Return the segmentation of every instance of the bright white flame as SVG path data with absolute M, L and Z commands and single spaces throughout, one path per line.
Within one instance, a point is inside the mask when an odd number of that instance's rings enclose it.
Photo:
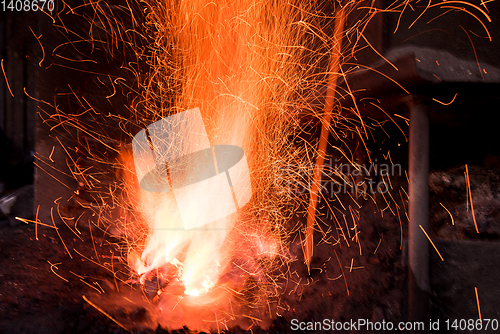
M 236 211 L 247 203 L 252 195 L 249 171 L 244 151 L 241 147 L 230 145 L 210 145 L 199 109 L 195 108 L 163 119 L 148 126 L 150 139 L 144 130 L 140 131 L 133 140 L 133 150 L 138 180 L 144 196 L 144 210 L 150 225 L 149 239 L 140 259 L 135 264 L 136 270 L 141 275 L 170 263 L 179 269 L 179 275 L 185 287 L 185 293 L 189 295 L 197 295 L 208 292 L 214 285 L 229 260 L 223 256 L 224 242 L 236 219 Z
M 197 289 L 193 289 L 188 291 L 187 289 L 185 292 L 185 294 L 192 296 L 198 296 L 199 294 L 198 290 Z
M 214 283 L 208 279 L 205 279 L 202 284 L 203 289 L 191 289 L 186 288 L 185 293 L 186 295 L 195 296 L 199 296 L 200 294 L 200 290 L 201 290 L 201 293 L 206 293 L 210 291 L 214 286 Z M 190 282 L 184 282 L 184 284 L 187 288 L 190 284 Z

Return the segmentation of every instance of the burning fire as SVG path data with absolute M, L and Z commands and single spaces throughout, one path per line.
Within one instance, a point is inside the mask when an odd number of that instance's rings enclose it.
M 151 236 L 140 260 L 133 265 L 140 275 L 169 264 L 174 265 L 182 271 L 182 280 L 186 289 L 185 293 L 191 295 L 199 295 L 200 291 L 207 291 L 214 286 L 219 274 L 219 267 L 225 268 L 226 264 L 221 255 L 221 247 L 234 224 L 234 217 L 230 216 L 249 202 L 252 193 L 249 173 L 244 151 L 237 146 L 219 145 L 211 147 L 207 137 L 199 109 L 192 109 L 159 121 L 148 127 L 148 132 L 143 130 L 134 137 L 133 146 L 135 169 L 142 190 L 157 194 L 153 200 L 156 204 L 148 204 L 144 209 L 150 222 L 150 232 Z M 180 255 L 184 258 L 181 262 L 176 258 Z M 145 136 L 150 133 L 151 138 Z
M 193 329 L 216 328 L 237 318 L 246 294 L 251 292 L 257 300 L 273 293 L 273 280 L 268 278 L 274 263 L 285 254 L 280 236 L 284 218 L 279 209 L 284 200 L 269 192 L 272 179 L 269 174 L 272 162 L 282 156 L 290 142 L 288 137 L 296 123 L 296 115 L 291 114 L 293 97 L 302 89 L 302 76 L 309 71 L 299 68 L 305 49 L 296 44 L 307 30 L 307 22 L 299 19 L 308 9 L 302 4 L 293 5 L 250 1 L 186 1 L 178 3 L 150 3 L 149 26 L 154 27 L 155 45 L 150 61 L 152 69 L 145 84 L 145 107 L 152 115 L 153 124 L 160 124 L 162 119 L 172 120 L 159 127 L 146 124 L 148 132 L 143 131 L 133 137 L 142 136 L 142 145 L 134 145 L 134 170 L 129 171 L 138 178 L 129 189 L 135 193 L 137 211 L 141 212 L 147 232 L 142 243 L 131 248 L 128 261 L 145 285 L 149 279 L 158 282 L 157 296 L 160 323 L 170 327 L 186 325 Z M 244 155 L 228 163 L 234 153 L 220 151 L 225 147 L 241 148 Z M 190 115 L 184 125 L 175 117 L 195 110 L 200 117 Z M 297 160 L 303 150 L 288 151 L 288 157 Z M 151 176 L 152 170 L 161 169 L 167 160 L 167 171 L 156 172 L 157 176 Z M 196 185 L 214 179 L 204 190 Z M 195 317 L 189 314 L 200 311 L 200 304 L 205 311 Z M 145 187 L 142 182 L 147 176 L 151 179 Z M 174 185 L 179 178 L 182 187 Z M 170 188 L 163 192 L 155 188 Z M 166 99 L 174 99 L 169 106 Z M 175 313 L 182 319 L 172 318 Z M 178 129 L 181 134 L 173 138 Z M 187 138 L 184 143 L 177 138 Z M 183 156 L 190 156 L 180 163 Z M 266 308 L 265 302 L 259 306 Z

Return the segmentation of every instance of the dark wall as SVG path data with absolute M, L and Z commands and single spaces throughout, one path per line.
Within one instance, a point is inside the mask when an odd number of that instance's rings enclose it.
M 36 102 L 25 94 L 24 90 L 32 97 L 37 97 L 38 64 L 41 58 L 42 50 L 35 37 L 41 34 L 40 24 L 42 13 L 38 12 L 20 12 L 2 11 L 0 23 L 0 48 L 5 72 L 13 97 L 10 92 L 3 73 L 0 74 L 0 127 L 17 147 L 27 152 L 34 150 L 34 146 Z

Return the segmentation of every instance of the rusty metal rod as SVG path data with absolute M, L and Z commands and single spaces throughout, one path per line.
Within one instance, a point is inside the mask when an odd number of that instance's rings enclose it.
M 330 61 L 329 76 L 321 132 L 313 178 L 310 193 L 310 198 L 307 217 L 306 233 L 303 252 L 306 264 L 310 272 L 310 265 L 313 252 L 313 239 L 316 209 L 318 197 L 321 187 L 321 177 L 329 134 L 337 82 L 339 75 L 341 54 L 342 38 L 344 30 L 345 15 L 343 7 L 341 8 L 335 21 L 334 34 L 334 44 L 332 50 Z

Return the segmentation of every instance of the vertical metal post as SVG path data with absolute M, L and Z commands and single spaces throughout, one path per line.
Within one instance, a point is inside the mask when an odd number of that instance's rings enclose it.
M 421 228 L 429 231 L 429 186 L 428 182 L 429 170 L 429 119 L 427 107 L 417 98 L 413 97 L 408 104 L 410 108 L 409 162 L 409 321 L 423 321 L 427 324 L 429 314 L 428 310 L 429 306 L 430 283 L 429 266 L 429 242 Z

